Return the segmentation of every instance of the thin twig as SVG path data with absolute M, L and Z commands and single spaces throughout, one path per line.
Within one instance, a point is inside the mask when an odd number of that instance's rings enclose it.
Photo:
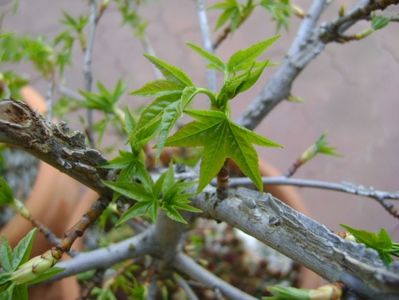
M 214 42 L 213 45 L 213 49 L 217 49 L 226 38 L 227 38 L 231 31 L 231 27 L 230 26 L 226 26 L 228 27 L 225 27 L 221 34 L 220 33 Z
M 184 254 L 180 253 L 175 257 L 173 266 L 179 271 L 184 273 L 193 279 L 196 280 L 213 289 L 218 289 L 225 296 L 229 299 L 246 300 L 254 300 L 257 299 L 231 285 L 199 265 L 191 258 Z
M 315 188 L 340 192 L 371 198 L 377 201 L 389 213 L 396 218 L 399 218 L 399 214 L 393 205 L 385 202 L 387 200 L 399 200 L 399 192 L 392 193 L 384 191 L 376 190 L 372 187 L 367 188 L 361 185 L 357 185 L 347 182 L 337 183 L 315 180 L 282 177 L 262 177 L 263 184 L 268 185 L 288 185 L 302 187 Z M 230 186 L 252 186 L 253 184 L 251 180 L 247 178 L 242 177 L 240 178 L 230 178 Z
M 229 180 L 229 168 L 228 159 L 226 159 L 222 168 L 217 175 L 217 194 L 219 199 L 224 199 L 228 196 Z
M 385 10 L 389 6 L 399 3 L 399 0 L 372 1 L 363 0 L 359 0 L 352 11 L 345 15 L 340 17 L 334 21 L 326 24 L 322 26 L 323 31 L 320 37 L 322 41 L 326 43 L 339 40 L 340 37 L 344 31 L 360 20 L 363 20 L 369 18 L 372 12 L 378 10 Z
M 196 6 L 199 23 L 200 31 L 201 31 L 202 43 L 204 47 L 207 51 L 214 52 L 214 46 L 212 45 L 211 36 L 209 28 L 209 24 L 207 15 L 205 5 L 203 0 L 196 0 Z M 212 91 L 216 91 L 217 89 L 217 82 L 216 71 L 211 69 L 207 71 L 207 76 L 208 86 Z
M 159 289 L 157 281 L 158 279 L 156 275 L 153 275 L 151 279 L 150 286 L 149 284 L 147 295 L 147 300 L 156 300 L 157 298 L 158 293 Z
M 89 35 L 87 47 L 84 52 L 84 59 L 83 70 L 85 82 L 85 90 L 90 92 L 92 89 L 93 74 L 92 67 L 92 60 L 96 29 L 99 20 L 97 17 L 97 0 L 90 0 L 90 6 L 89 29 Z M 95 141 L 94 143 L 93 130 L 93 112 L 91 109 L 87 109 L 86 115 L 87 119 L 87 128 L 86 132 L 90 146 L 94 147 Z
M 199 299 L 195 293 L 187 282 L 187 281 L 182 278 L 182 277 L 175 273 L 173 276 L 176 282 L 184 291 L 188 299 L 189 300 L 199 300 Z
M 55 86 L 55 75 L 53 74 L 48 84 L 48 87 L 46 95 L 46 99 L 48 111 L 47 112 L 47 120 L 50 121 L 51 121 L 52 117 L 53 106 L 53 102 Z
M 58 89 L 59 93 L 67 97 L 69 97 L 80 101 L 84 101 L 84 97 L 82 95 L 71 89 L 62 85 L 58 87 Z

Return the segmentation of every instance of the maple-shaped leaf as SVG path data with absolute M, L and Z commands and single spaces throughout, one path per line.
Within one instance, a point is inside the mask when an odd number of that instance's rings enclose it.
M 203 150 L 198 191 L 201 191 L 215 177 L 222 167 L 227 158 L 232 159 L 239 167 L 243 173 L 251 179 L 260 191 L 263 187 L 258 162 L 258 156 L 253 144 L 272 147 L 281 147 L 280 145 L 232 122 L 225 113 L 218 111 L 187 110 L 185 112 L 196 120 L 184 126 L 172 136 L 168 138 L 165 145 L 170 146 L 193 147 L 202 146 Z
M 156 220 L 158 211 L 159 208 L 165 211 L 168 217 L 178 222 L 187 223 L 187 222 L 180 213 L 181 211 L 200 212 L 202 211 L 190 205 L 190 201 L 189 198 L 193 195 L 188 192 L 192 187 L 193 183 L 175 180 L 173 165 L 170 165 L 169 169 L 159 177 L 155 183 L 153 182 L 149 185 L 145 185 L 135 182 L 120 180 L 114 182 L 112 181 L 104 181 L 103 183 L 117 193 L 138 201 L 122 215 L 117 224 L 123 223 L 132 218 L 139 216 L 148 216 L 154 221 Z

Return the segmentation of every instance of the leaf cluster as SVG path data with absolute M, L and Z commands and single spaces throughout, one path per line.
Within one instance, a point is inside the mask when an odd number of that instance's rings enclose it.
M 122 25 L 129 25 L 133 30 L 136 37 L 143 39 L 145 35 L 145 31 L 147 27 L 148 22 L 143 19 L 138 12 L 138 8 L 142 1 L 117 0 L 115 0 L 122 18 Z
M 237 0 L 225 0 L 211 6 L 210 9 L 216 9 L 222 11 L 216 22 L 215 31 L 219 29 L 226 24 L 230 31 L 233 32 L 241 26 L 250 16 L 256 7 L 259 6 L 265 9 L 271 16 L 273 21 L 276 22 L 276 30 L 279 31 L 283 28 L 288 30 L 289 24 L 289 19 L 294 11 L 290 0 L 260 0 L 259 2 L 252 0 L 247 0 L 244 4 Z
M 7 240 L 4 236 L 0 245 L 0 262 L 2 271 L 0 274 L 0 298 L 6 300 L 19 299 L 23 300 L 28 298 L 27 285 L 17 285 L 13 283 L 11 279 L 12 273 L 18 269 L 18 267 L 28 261 L 32 247 L 33 241 L 37 231 L 37 229 L 33 229 L 22 239 L 20 241 L 14 249 L 12 250 Z
M 258 164 L 258 156 L 252 144 L 257 144 L 263 146 L 279 146 L 278 144 L 260 136 L 235 124 L 229 118 L 229 101 L 255 84 L 268 64 L 268 61 L 257 61 L 258 57 L 277 40 L 278 35 L 255 44 L 247 48 L 236 52 L 225 63 L 220 57 L 193 44 L 188 45 L 209 63 L 209 67 L 215 69 L 224 74 L 224 82 L 219 92 L 215 93 L 207 89 L 195 86 L 189 76 L 180 69 L 154 56 L 146 55 L 150 62 L 161 71 L 165 79 L 149 82 L 131 94 L 156 98 L 141 114 L 135 129 L 130 135 L 130 141 L 134 144 L 143 145 L 143 137 L 151 137 L 158 134 L 157 150 L 159 155 L 164 146 L 204 147 L 202 159 L 198 191 L 202 190 L 218 172 L 226 159 L 231 158 L 237 163 L 244 173 L 254 181 L 257 186 L 261 191 L 262 187 Z M 205 94 L 210 102 L 211 110 L 205 111 L 191 111 L 187 108 L 196 95 L 201 93 Z M 173 136 L 168 138 L 169 133 L 183 113 L 187 114 L 197 120 L 183 127 Z
M 117 224 L 123 223 L 132 218 L 140 216 L 146 216 L 155 221 L 158 214 L 158 209 L 162 210 L 172 219 L 179 222 L 187 223 L 179 211 L 201 212 L 200 210 L 188 204 L 192 195 L 189 191 L 193 186 L 193 182 L 176 181 L 172 164 L 167 171 L 162 174 L 155 182 L 148 176 L 141 182 L 132 181 L 120 180 L 115 182 L 111 181 L 105 181 L 104 184 L 112 189 L 119 194 L 137 201 L 137 202 L 122 215 Z

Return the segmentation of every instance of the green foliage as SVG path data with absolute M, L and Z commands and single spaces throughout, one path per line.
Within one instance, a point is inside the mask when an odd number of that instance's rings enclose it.
M 0 275 L 0 298 L 9 300 L 16 299 L 22 299 L 20 300 L 28 299 L 27 291 L 27 287 L 25 284 L 17 285 L 13 282 L 11 278 L 11 274 L 18 269 L 18 267 L 25 263 L 29 258 L 32 247 L 33 242 L 37 229 L 32 229 L 18 244 L 12 251 L 7 239 L 3 237 L 0 246 L 0 263 L 3 271 Z
M 190 182 L 176 181 L 174 177 L 173 165 L 171 165 L 167 171 L 160 176 L 156 182 L 150 180 L 149 184 L 144 184 L 136 182 L 121 180 L 115 182 L 109 181 L 105 181 L 104 184 L 112 189 L 117 193 L 137 201 L 133 206 L 124 213 L 117 223 L 120 224 L 132 218 L 140 216 L 148 216 L 154 221 L 157 219 L 158 209 L 164 210 L 167 216 L 179 222 L 186 223 L 180 211 L 200 212 L 201 211 L 189 205 L 190 202 L 189 197 L 193 195 L 187 192 L 192 187 L 193 183 Z
M 237 0 L 225 0 L 225 1 L 212 5 L 209 9 L 214 9 L 223 10 L 217 21 L 215 26 L 215 30 L 219 29 L 228 22 L 229 22 L 228 28 L 233 32 L 244 23 L 246 19 L 250 16 L 252 12 L 255 7 L 254 0 L 246 0 L 246 4 L 242 4 Z
M 83 91 L 81 89 L 80 94 L 86 99 L 81 105 L 90 109 L 102 111 L 102 112 L 111 114 L 115 113 L 117 107 L 116 104 L 121 98 L 125 91 L 125 87 L 122 81 L 118 80 L 117 84 L 112 91 L 108 90 L 101 82 L 97 82 L 98 93 Z
M 6 98 L 19 99 L 21 98 L 20 93 L 20 89 L 28 84 L 28 80 L 24 77 L 17 74 L 11 71 L 5 71 L 4 73 L 0 73 L 0 97 L 2 98 Z
M 382 16 L 374 15 L 372 17 L 371 23 L 373 31 L 374 30 L 378 30 L 382 29 L 387 26 L 390 22 L 390 19 L 386 17 Z
M 354 236 L 357 241 L 364 244 L 368 247 L 375 249 L 379 253 L 380 257 L 387 265 L 393 262 L 392 256 L 399 257 L 399 243 L 395 243 L 389 235 L 387 231 L 383 227 L 378 233 L 374 233 L 366 230 L 356 229 L 344 224 L 341 224 L 342 227 Z
M 140 4 L 140 1 L 122 0 L 115 0 L 122 18 L 122 25 L 129 25 L 133 29 L 135 36 L 142 39 L 144 38 L 146 29 L 148 24 L 138 13 L 138 8 Z
M 310 294 L 309 291 L 311 290 L 303 289 L 299 289 L 291 287 L 276 286 L 272 286 L 267 289 L 272 293 L 273 296 L 267 297 L 263 297 L 262 300 L 311 300 Z
M 5 205 L 12 204 L 14 200 L 14 196 L 13 192 L 11 188 L 3 177 L 0 176 L 0 206 Z
M 232 122 L 225 113 L 218 111 L 207 111 L 191 110 L 185 112 L 196 120 L 184 126 L 175 134 L 166 141 L 166 146 L 196 147 L 200 146 L 204 148 L 204 152 L 202 158 L 198 191 L 201 191 L 216 175 L 222 167 L 226 159 L 230 158 L 234 160 L 240 168 L 243 173 L 250 178 L 261 191 L 263 187 L 258 164 L 258 156 L 252 144 L 256 144 L 262 146 L 279 147 L 280 145 L 238 125 Z
M 289 0 L 261 0 L 261 6 L 265 8 L 271 15 L 272 16 L 272 20 L 276 22 L 277 27 L 277 31 L 281 30 L 281 28 L 283 28 L 288 29 L 289 25 L 289 19 L 292 14 L 292 10 L 291 1 Z
M 329 145 L 326 139 L 326 134 L 324 133 L 316 140 L 317 141 L 313 144 L 306 150 L 304 152 L 299 159 L 301 163 L 304 163 L 312 159 L 318 154 L 322 154 L 332 156 L 341 156 L 336 150 L 336 148 Z
M 144 141 L 152 137 L 156 132 L 158 135 L 157 152 L 158 156 L 163 148 L 167 137 L 176 122 L 182 115 L 184 110 L 198 93 L 203 93 L 209 96 L 211 100 L 215 98 L 212 92 L 204 88 L 195 87 L 191 79 L 185 72 L 178 68 L 169 64 L 161 59 L 149 55 L 145 55 L 155 67 L 159 69 L 166 79 L 158 80 L 147 83 L 141 88 L 132 92 L 133 95 L 148 96 L 152 96 L 156 98 L 141 114 L 138 122 L 137 129 L 132 132 L 130 136 L 130 140 L 142 145 Z

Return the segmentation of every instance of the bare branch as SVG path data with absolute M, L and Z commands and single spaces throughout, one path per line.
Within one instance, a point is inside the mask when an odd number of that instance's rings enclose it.
M 318 37 L 314 35 L 314 30 L 323 10 L 327 5 L 328 1 L 324 0 L 314 0 L 312 5 L 301 25 L 289 51 L 281 66 L 262 90 L 260 94 L 254 99 L 248 108 L 240 118 L 238 122 L 244 126 L 251 129 L 255 128 L 268 113 L 279 103 L 290 95 L 292 83 L 306 65 L 318 55 L 324 48 L 324 44 L 319 41 Z
M 357 185 L 347 182 L 337 183 L 315 180 L 292 178 L 288 178 L 284 176 L 279 177 L 263 177 L 262 180 L 263 184 L 268 185 L 286 185 L 302 187 L 315 188 L 340 192 L 371 198 L 375 200 L 395 218 L 399 218 L 399 214 L 393 205 L 385 202 L 387 200 L 399 200 L 399 191 L 392 193 L 384 191 L 376 190 L 372 187 L 367 188 L 362 185 Z M 230 178 L 230 186 L 253 186 L 253 184 L 246 176 L 241 178 Z
M 214 188 L 209 188 L 206 192 L 201 194 L 198 198 L 193 199 L 193 204 L 214 219 L 224 221 L 254 237 L 287 256 L 299 262 L 328 280 L 332 282 L 340 281 L 350 288 L 354 288 L 351 283 L 356 280 L 362 282 L 369 292 L 364 297 L 374 299 L 392 299 L 399 296 L 399 292 L 397 288 L 399 284 L 399 264 L 395 261 L 390 268 L 386 267 L 379 257 L 377 252 L 363 245 L 344 240 L 331 232 L 324 226 L 289 207 L 271 195 L 245 189 L 239 189 L 231 192 L 227 199 L 219 202 Z
M 303 69 L 324 50 L 326 43 L 333 41 L 358 21 L 368 17 L 371 12 L 376 10 L 383 9 L 390 5 L 399 3 L 399 0 L 380 0 L 376 1 L 360 0 L 351 13 L 321 27 L 317 28 L 317 22 L 328 1 L 324 0 L 315 0 L 312 5 L 308 14 L 302 23 L 293 43 L 286 57 L 280 67 L 260 93 L 252 102 L 238 121 L 242 125 L 251 129 L 255 128 L 270 111 L 278 104 L 289 96 L 293 82 Z
M 374 1 L 364 0 L 360 0 L 352 11 L 346 15 L 340 17 L 334 21 L 322 26 L 324 31 L 320 37 L 323 42 L 326 43 L 339 40 L 340 36 L 349 28 L 353 25 L 360 20 L 366 19 L 370 17 L 371 12 L 378 10 L 383 10 L 392 5 L 399 3 L 399 0 L 378 0 Z
M 191 288 L 189 284 L 180 276 L 175 273 L 173 276 L 177 284 L 183 289 L 186 294 L 187 298 L 190 300 L 199 300 L 199 299 L 195 293 Z
M 85 90 L 90 92 L 92 89 L 93 74 L 92 73 L 92 60 L 94 44 L 96 30 L 99 19 L 97 16 L 97 0 L 90 0 L 89 34 L 88 43 L 86 49 L 84 49 L 84 57 L 83 70 L 85 82 Z M 93 113 L 91 109 L 87 109 L 87 135 L 90 145 L 93 146 L 94 144 L 93 129 Z
M 155 228 L 151 227 L 139 235 L 138 235 L 107 247 L 80 254 L 69 260 L 59 262 L 56 266 L 64 269 L 64 271 L 51 279 L 56 280 L 77 274 L 86 271 L 94 269 L 102 269 L 107 268 L 119 262 L 127 259 L 141 256 L 146 254 L 150 254 L 154 253 L 157 246 L 153 236 Z
M 209 24 L 207 16 L 206 11 L 205 5 L 203 0 L 195 0 L 196 2 L 197 13 L 201 32 L 203 46 L 207 51 L 214 52 L 214 47 L 212 44 L 210 32 L 209 28 Z M 217 89 L 217 82 L 216 71 L 214 70 L 207 70 L 207 76 L 208 86 L 211 90 L 216 91 Z
M 47 113 L 47 120 L 49 120 L 49 122 L 52 118 L 53 106 L 54 95 L 55 85 L 55 78 L 54 73 L 51 77 L 51 78 L 48 83 L 48 86 L 46 96 L 46 102 L 48 110 Z
M 189 276 L 189 277 L 202 283 L 210 288 L 220 290 L 223 295 L 230 299 L 245 300 L 254 300 L 257 299 L 247 294 L 226 282 L 204 268 L 199 265 L 192 259 L 186 255 L 181 253 L 176 256 L 174 260 L 174 267 L 181 272 L 182 272 Z

